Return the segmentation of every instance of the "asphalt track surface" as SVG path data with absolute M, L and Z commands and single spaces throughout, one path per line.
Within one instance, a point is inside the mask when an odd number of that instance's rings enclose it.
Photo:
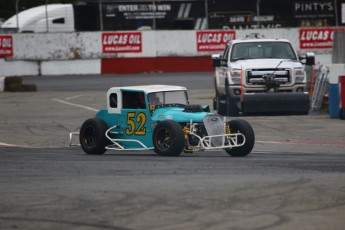
M 188 87 L 192 103 L 211 104 L 212 92 L 212 73 L 167 74 L 88 76 L 26 77 L 23 82 L 38 84 L 38 93 L 0 93 L 0 225 L 0 229 L 124 229 L 128 230 L 157 229 L 345 229 L 345 122 L 337 119 L 330 119 L 327 113 L 311 114 L 307 116 L 273 116 L 241 117 L 251 123 L 257 136 L 253 152 L 246 158 L 232 158 L 222 151 L 185 154 L 179 157 L 160 157 L 150 151 L 136 152 L 119 152 L 109 151 L 103 156 L 91 156 L 84 154 L 79 147 L 68 147 L 68 132 L 77 131 L 84 120 L 94 116 L 97 110 L 105 105 L 105 92 L 111 86 L 154 84 L 165 84 L 184 85 Z

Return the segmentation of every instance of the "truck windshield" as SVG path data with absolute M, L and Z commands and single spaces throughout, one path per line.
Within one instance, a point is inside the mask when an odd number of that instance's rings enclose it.
M 230 61 L 232 62 L 240 60 L 251 59 L 286 59 L 297 60 L 296 55 L 290 43 L 286 42 L 248 42 L 244 43 L 233 44 L 230 57 Z
M 151 93 L 150 92 L 148 96 L 150 104 L 158 105 L 159 104 L 188 104 L 188 100 L 186 91 L 180 90 L 182 91 L 164 91 Z

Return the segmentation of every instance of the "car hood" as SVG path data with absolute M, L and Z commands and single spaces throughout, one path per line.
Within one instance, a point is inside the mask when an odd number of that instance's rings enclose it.
M 194 122 L 202 122 L 204 117 L 208 114 L 210 113 L 208 112 L 185 112 L 183 107 L 162 107 L 164 108 L 159 108 L 154 111 L 152 115 L 152 121 L 159 121 L 168 120 L 173 120 L 177 122 L 190 122 L 191 120 Z
M 231 67 L 234 68 L 241 69 L 241 68 L 245 69 L 249 68 L 251 69 L 276 68 L 292 68 L 290 69 L 297 68 L 301 68 L 303 67 L 301 63 L 300 62 L 286 59 L 251 59 L 247 60 L 241 60 L 234 62 L 231 63 Z

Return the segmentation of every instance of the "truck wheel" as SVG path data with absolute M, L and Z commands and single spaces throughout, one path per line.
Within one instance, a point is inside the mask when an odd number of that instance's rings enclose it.
M 179 156 L 181 153 L 184 147 L 185 142 L 184 138 L 184 134 L 182 129 L 180 125 L 176 122 L 171 120 L 164 120 L 166 121 L 159 122 L 155 128 L 153 132 L 153 141 L 154 151 L 158 154 L 162 156 Z
M 339 117 L 342 121 L 343 120 L 345 119 L 345 108 L 341 108 L 339 111 Z
M 227 116 L 231 116 L 235 117 L 239 115 L 239 110 L 236 104 L 232 98 L 231 99 L 229 88 L 229 84 L 226 80 L 225 88 L 226 94 L 226 114 Z
M 226 116 L 227 114 L 227 108 L 226 97 L 216 96 L 216 104 L 217 112 L 219 115 Z
M 87 154 L 99 155 L 105 153 L 106 149 L 105 148 L 107 144 L 107 139 L 105 135 L 105 133 L 107 130 L 107 126 L 105 122 L 103 120 L 95 118 L 91 118 L 91 119 L 86 120 L 81 127 L 80 132 L 79 138 L 80 144 L 84 152 Z
M 243 157 L 251 153 L 252 150 L 254 146 L 255 141 L 255 137 L 254 132 L 251 126 L 247 121 L 239 119 L 235 119 L 237 120 L 232 120 L 228 122 L 230 129 L 231 133 L 242 133 L 245 137 L 246 141 L 244 145 L 240 147 L 236 147 L 229 149 L 225 149 L 226 152 L 233 157 Z M 242 139 L 238 140 L 241 141 L 241 140 Z
M 239 110 L 236 104 L 232 98 L 228 97 L 227 97 L 226 101 L 227 107 L 226 105 L 227 109 L 227 115 L 230 116 L 235 117 L 239 116 Z

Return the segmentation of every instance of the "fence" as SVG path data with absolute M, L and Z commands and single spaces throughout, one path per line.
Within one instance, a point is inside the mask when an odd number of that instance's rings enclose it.
M 315 69 L 315 75 L 314 82 L 312 82 L 312 90 L 311 107 L 311 111 L 316 112 L 320 111 L 321 109 L 324 98 L 325 93 L 327 89 L 328 81 L 329 70 L 326 66 L 319 64 L 318 64 Z
M 106 0 L 91 0 L 80 2 L 76 0 L 71 4 L 64 4 L 58 9 L 51 11 L 50 5 L 59 2 L 73 2 L 66 0 L 47 0 L 25 1 L 27 9 L 24 8 L 24 0 L 15 0 L 16 14 L 12 23 L 12 28 L 18 28 L 27 21 L 31 13 L 24 14 L 24 11 L 34 6 L 41 5 L 41 8 L 35 8 L 40 11 L 41 15 L 35 28 L 30 28 L 23 32 L 44 32 L 99 31 L 140 30 L 146 29 L 159 30 L 179 30 L 184 29 L 189 30 L 222 29 L 231 30 L 254 29 L 313 27 L 332 27 L 345 25 L 344 6 L 343 0 L 328 0 L 326 5 L 323 0 L 305 1 L 287 1 L 265 0 L 252 0 L 238 1 L 234 4 L 229 4 L 229 0 Z M 59 30 L 50 30 L 56 26 Z M 315 7 L 320 5 L 328 7 Z

